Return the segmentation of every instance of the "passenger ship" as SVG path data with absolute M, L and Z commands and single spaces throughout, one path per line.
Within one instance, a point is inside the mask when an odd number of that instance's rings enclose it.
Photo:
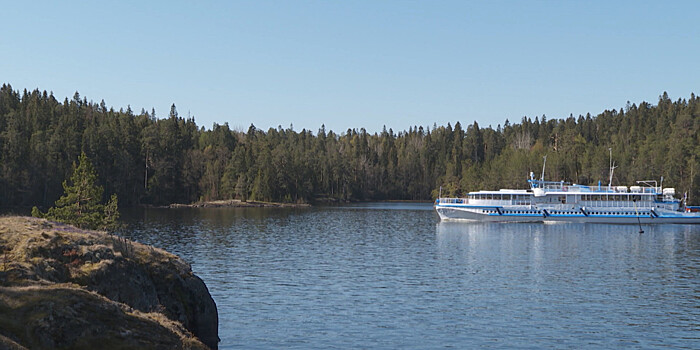
M 675 198 L 675 189 L 658 187 L 656 181 L 637 181 L 637 186 L 610 186 L 602 187 L 599 181 L 598 186 L 573 185 L 563 182 L 544 181 L 544 169 L 541 177 L 538 181 L 531 172 L 529 181 L 530 189 L 503 189 L 496 191 L 484 191 L 470 192 L 466 198 L 437 198 L 435 205 L 436 210 L 442 220 L 464 220 L 510 222 L 568 222 L 591 223 L 642 224 L 677 223 L 686 224 L 700 224 L 700 207 L 685 206 L 685 202 Z M 614 168 L 611 166 L 611 181 Z

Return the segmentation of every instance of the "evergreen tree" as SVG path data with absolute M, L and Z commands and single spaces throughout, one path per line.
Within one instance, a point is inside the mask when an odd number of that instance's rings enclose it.
M 67 181 L 63 181 L 64 195 L 56 201 L 55 207 L 50 208 L 46 214 L 42 214 L 36 206 L 32 210 L 32 215 L 77 226 L 78 228 L 111 230 L 116 228 L 119 215 L 117 207 L 117 197 L 114 193 L 106 206 L 102 204 L 103 187 L 97 185 L 97 176 L 92 164 L 83 151 L 80 155 L 78 165 L 73 164 L 74 171 L 70 179 L 70 185 Z
M 390 129 L 372 134 L 363 129 L 349 129 L 340 135 L 322 126 L 316 135 L 306 130 L 272 128 L 266 132 L 251 125 L 247 130 L 232 130 L 226 125 L 216 125 L 210 130 L 197 127 L 193 118 L 181 118 L 173 104 L 165 119 L 157 119 L 154 110 L 137 115 L 128 107 L 116 110 L 103 103 L 89 102 L 77 93 L 61 102 L 45 91 L 16 91 L 6 84 L 0 87 L 0 206 L 12 207 L 53 203 L 63 195 L 61 184 L 75 170 L 70 166 L 83 150 L 94 166 L 94 185 L 116 194 L 124 205 L 186 203 L 204 199 L 213 200 L 234 198 L 273 201 L 307 202 L 317 200 L 431 199 L 443 185 L 443 193 L 461 195 L 470 190 L 528 186 L 523 180 L 530 171 L 538 172 L 544 154 L 549 155 L 547 178 L 588 184 L 607 179 L 609 147 L 618 167 L 613 182 L 625 185 L 642 178 L 664 178 L 681 193 L 689 192 L 690 204 L 700 201 L 700 101 L 693 93 L 689 99 L 672 100 L 664 92 L 656 105 L 644 102 L 604 111 L 598 115 L 570 116 L 560 119 L 542 116 L 512 124 L 507 119 L 502 128 L 482 127 L 475 122 L 471 125 L 460 122 L 425 129 L 417 125 L 396 134 Z

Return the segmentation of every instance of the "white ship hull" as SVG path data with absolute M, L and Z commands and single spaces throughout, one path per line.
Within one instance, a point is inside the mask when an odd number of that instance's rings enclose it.
M 437 212 L 442 220 L 482 221 L 491 222 L 542 222 L 543 220 L 542 215 L 537 214 L 519 215 L 493 215 L 481 213 L 476 209 L 472 209 L 465 207 L 443 206 L 436 206 Z
M 550 211 L 530 208 L 504 207 L 494 207 L 487 213 L 483 207 L 464 205 L 438 205 L 435 208 L 441 219 L 447 221 L 513 222 L 551 222 L 584 223 L 629 224 L 700 224 L 700 213 L 666 212 L 655 212 L 656 216 L 651 214 L 611 215 L 604 214 L 596 215 L 579 210 L 580 214 L 569 214 L 563 215 L 551 214 Z M 533 213 L 512 213 L 515 211 L 527 211 Z

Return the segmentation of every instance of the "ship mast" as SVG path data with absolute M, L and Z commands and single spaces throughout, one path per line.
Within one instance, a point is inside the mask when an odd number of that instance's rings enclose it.
M 546 163 L 547 156 L 546 155 L 542 158 L 544 158 L 543 167 L 541 177 L 541 181 L 544 182 L 545 171 Z
M 611 187 L 614 171 L 614 170 L 616 167 L 614 164 L 613 160 L 612 162 L 612 148 L 609 148 L 610 156 L 610 172 L 609 179 L 608 190 L 609 190 L 613 187 Z

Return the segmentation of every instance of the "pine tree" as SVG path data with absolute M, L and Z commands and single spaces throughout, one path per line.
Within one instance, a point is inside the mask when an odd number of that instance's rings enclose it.
M 63 182 L 64 194 L 55 203 L 55 207 L 50 208 L 46 214 L 41 213 L 35 206 L 32 211 L 32 215 L 77 226 L 78 228 L 112 230 L 117 228 L 119 215 L 117 207 L 117 197 L 114 193 L 107 205 L 101 203 L 103 192 L 103 187 L 96 185 L 97 177 L 94 167 L 84 152 L 80 155 L 78 165 L 73 162 L 73 173 L 70 179 L 70 186 L 67 180 Z

